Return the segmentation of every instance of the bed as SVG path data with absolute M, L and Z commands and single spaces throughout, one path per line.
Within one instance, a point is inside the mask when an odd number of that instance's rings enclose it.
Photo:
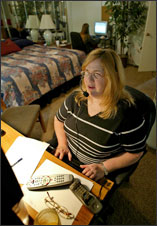
M 72 49 L 58 48 L 50 46 L 45 46 L 37 44 L 32 44 L 24 47 L 18 51 L 12 52 L 2 56 L 1 59 L 1 92 L 4 96 L 3 98 L 5 103 L 7 107 L 15 106 L 19 106 L 29 104 L 36 100 L 40 98 L 47 93 L 52 90 L 77 76 L 80 76 L 81 66 L 86 56 L 84 52 L 82 51 Z

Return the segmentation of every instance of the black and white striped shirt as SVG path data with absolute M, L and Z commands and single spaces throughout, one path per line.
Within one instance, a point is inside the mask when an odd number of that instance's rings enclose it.
M 116 117 L 113 119 L 105 119 L 101 118 L 97 115 L 91 117 L 88 115 L 87 102 L 82 100 L 80 108 L 74 99 L 77 92 L 74 92 L 66 99 L 58 111 L 56 115 L 58 120 L 64 123 L 64 128 L 67 138 L 69 148 L 78 159 L 84 164 L 97 163 L 101 162 L 118 154 L 125 152 L 136 153 L 144 150 L 146 141 L 145 126 L 145 120 L 137 112 L 134 107 L 130 107 L 123 101 L 120 102 L 118 106 L 118 111 Z

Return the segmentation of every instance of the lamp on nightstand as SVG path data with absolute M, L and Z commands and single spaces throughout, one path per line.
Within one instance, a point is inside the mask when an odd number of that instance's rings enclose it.
M 55 25 L 52 20 L 50 15 L 46 14 L 42 15 L 40 26 L 40 29 L 44 29 L 45 30 L 43 35 L 47 45 L 51 45 L 52 43 L 52 36 L 53 36 L 51 31 L 48 29 L 54 29 L 56 28 Z
M 31 35 L 32 40 L 33 42 L 37 42 L 38 40 L 39 35 L 38 28 L 39 30 L 39 25 L 40 23 L 37 15 L 29 15 L 28 19 L 27 20 L 25 28 L 30 29 L 32 29 L 30 33 Z

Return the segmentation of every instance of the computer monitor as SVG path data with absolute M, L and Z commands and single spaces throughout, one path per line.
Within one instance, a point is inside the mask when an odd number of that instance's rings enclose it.
M 98 21 L 100 22 L 95 22 L 94 29 L 95 36 L 96 35 L 100 35 L 104 36 L 107 35 L 107 28 L 108 22 L 106 21 Z

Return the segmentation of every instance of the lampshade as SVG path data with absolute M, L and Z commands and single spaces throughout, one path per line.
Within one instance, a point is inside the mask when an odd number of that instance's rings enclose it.
M 32 29 L 30 28 L 34 29 L 38 29 L 40 24 L 39 20 L 37 15 L 29 15 L 28 20 L 27 18 L 26 26 L 25 27 L 29 29 Z
M 31 32 L 31 37 L 34 42 L 37 42 L 38 40 L 39 33 L 37 29 L 39 28 L 39 25 L 40 23 L 37 15 L 29 15 L 29 17 L 27 19 L 25 28 L 32 29 Z
M 40 26 L 40 29 L 55 29 L 56 28 L 55 25 L 52 20 L 50 15 L 46 14 L 42 15 Z
M 43 15 L 42 16 L 40 25 L 40 29 L 46 29 L 46 30 L 43 35 L 45 39 L 47 45 L 51 45 L 52 43 L 52 38 L 53 36 L 51 31 L 47 29 L 54 29 L 56 28 L 55 25 L 52 20 L 50 15 L 45 14 Z

